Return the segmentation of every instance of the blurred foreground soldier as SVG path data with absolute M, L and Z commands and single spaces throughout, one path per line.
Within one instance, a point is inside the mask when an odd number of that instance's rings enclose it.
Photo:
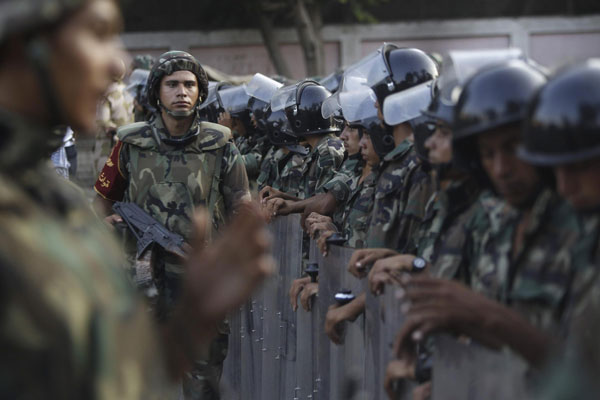
M 568 335 L 566 350 L 557 354 L 561 357 L 555 361 L 547 379 L 543 380 L 542 399 L 596 399 L 600 390 L 598 379 L 600 375 L 600 347 L 598 341 L 600 330 L 600 188 L 597 181 L 600 174 L 600 60 L 593 59 L 560 71 L 536 96 L 532 103 L 519 156 L 535 165 L 554 168 L 558 192 L 577 210 L 583 225 L 582 237 L 574 249 L 576 274 L 571 292 L 573 297 L 569 303 L 565 329 Z
M 96 138 L 95 149 L 94 153 L 95 161 L 94 165 L 99 172 L 103 166 L 108 156 L 115 141 L 115 137 L 118 127 L 134 123 L 134 111 L 133 98 L 126 89 L 123 79 L 126 72 L 125 65 L 122 60 L 119 64 L 120 68 L 116 74 L 114 80 L 105 93 L 98 107 L 98 120 L 97 120 L 99 132 Z
M 108 212 L 113 201 L 133 202 L 171 231 L 182 236 L 188 241 L 192 239 L 194 210 L 198 207 L 206 207 L 212 223 L 206 235 L 208 239 L 220 230 L 240 202 L 249 200 L 248 183 L 242 160 L 235 146 L 229 141 L 230 131 L 220 125 L 198 121 L 197 106 L 207 95 L 207 79 L 204 70 L 192 55 L 179 51 L 171 51 L 160 56 L 149 76 L 148 93 L 150 104 L 159 111 L 150 122 L 136 123 L 120 128 L 117 134 L 119 141 L 95 186 L 100 201 Z M 136 262 L 136 240 L 128 230 L 125 246 L 131 265 L 135 265 L 134 275 L 137 283 L 151 298 L 157 288 L 157 315 L 161 320 L 171 313 L 179 297 L 185 270 L 184 265 L 178 256 L 156 248 L 152 257 L 151 275 L 147 273 L 148 267 Z M 185 398 L 218 398 L 217 387 L 227 349 L 228 326 L 224 325 L 219 328 L 219 334 L 189 379 L 184 381 Z M 112 222 L 120 220 L 113 215 L 107 218 Z
M 8 399 L 175 399 L 171 391 L 195 359 L 196 349 L 213 337 L 209 327 L 222 319 L 227 312 L 239 306 L 270 268 L 267 256 L 268 236 L 258 210 L 250 205 L 242 207 L 225 237 L 202 252 L 208 219 L 205 214 L 198 215 L 194 224 L 197 234 L 190 242 L 193 249 L 188 254 L 187 277 L 179 305 L 160 326 L 151 320 L 146 308 L 122 270 L 119 247 L 92 213 L 81 194 L 47 167 L 47 155 L 60 146 L 63 136 L 53 137 L 51 127 L 60 123 L 71 126 L 78 132 L 94 132 L 96 105 L 118 68 L 119 51 L 115 40 L 122 24 L 116 1 L 111 0 L 31 1 L 3 1 L 1 5 L 0 68 L 0 179 L 2 186 L 0 197 L 0 294 L 0 346 L 3 350 L 0 365 L 0 397 Z M 236 243 L 236 252 L 226 251 L 230 243 Z

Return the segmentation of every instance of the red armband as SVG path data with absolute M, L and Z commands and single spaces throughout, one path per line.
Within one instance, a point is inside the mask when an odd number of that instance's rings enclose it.
M 120 153 L 122 146 L 122 142 L 118 141 L 113 148 L 110 155 L 105 164 L 94 186 L 94 190 L 102 197 L 111 201 L 120 201 L 123 199 L 127 185 L 127 180 L 121 171 L 119 163 L 120 157 Z

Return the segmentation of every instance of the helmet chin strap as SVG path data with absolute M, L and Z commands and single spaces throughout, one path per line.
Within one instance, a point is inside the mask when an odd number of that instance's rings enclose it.
M 173 111 L 166 108 L 160 101 L 161 100 L 157 100 L 157 102 L 160 108 L 167 114 L 173 118 L 177 120 L 182 120 L 187 118 L 193 115 L 197 112 L 198 102 L 191 110 L 179 111 Z

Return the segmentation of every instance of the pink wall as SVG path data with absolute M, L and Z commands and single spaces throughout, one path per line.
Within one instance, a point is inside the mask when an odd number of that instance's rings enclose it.
M 269 59 L 266 48 L 261 45 L 243 45 L 241 46 L 213 47 L 194 47 L 189 50 L 200 62 L 208 65 L 229 74 L 238 75 L 248 75 L 260 72 L 267 75 L 271 75 L 275 74 L 275 70 Z M 306 76 L 306 69 L 299 44 L 282 44 L 281 49 L 284 57 L 287 63 L 293 78 L 299 79 Z M 325 62 L 327 71 L 334 70 L 340 64 L 339 44 L 335 42 L 330 42 L 325 44 Z
M 436 52 L 442 54 L 449 50 L 476 49 L 482 49 L 505 48 L 509 47 L 509 36 L 491 36 L 493 37 L 462 38 L 452 37 L 441 39 L 437 38 L 433 39 L 397 39 L 391 38 L 383 40 L 373 41 L 363 41 L 361 47 L 361 53 L 364 56 L 378 49 L 384 41 L 393 43 L 401 47 L 415 47 L 427 52 Z
M 530 55 L 533 59 L 542 64 L 550 67 L 554 67 L 592 57 L 600 57 L 600 31 L 596 32 L 571 34 L 533 34 L 530 38 Z

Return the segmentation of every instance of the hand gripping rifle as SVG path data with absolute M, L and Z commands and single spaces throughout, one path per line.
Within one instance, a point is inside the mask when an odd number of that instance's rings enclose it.
M 117 202 L 113 205 L 113 210 L 120 215 L 131 231 L 137 240 L 137 256 L 138 260 L 148 248 L 154 243 L 156 243 L 168 251 L 184 258 L 187 257 L 182 247 L 185 241 L 181 235 L 171 232 L 137 205 L 133 203 Z

